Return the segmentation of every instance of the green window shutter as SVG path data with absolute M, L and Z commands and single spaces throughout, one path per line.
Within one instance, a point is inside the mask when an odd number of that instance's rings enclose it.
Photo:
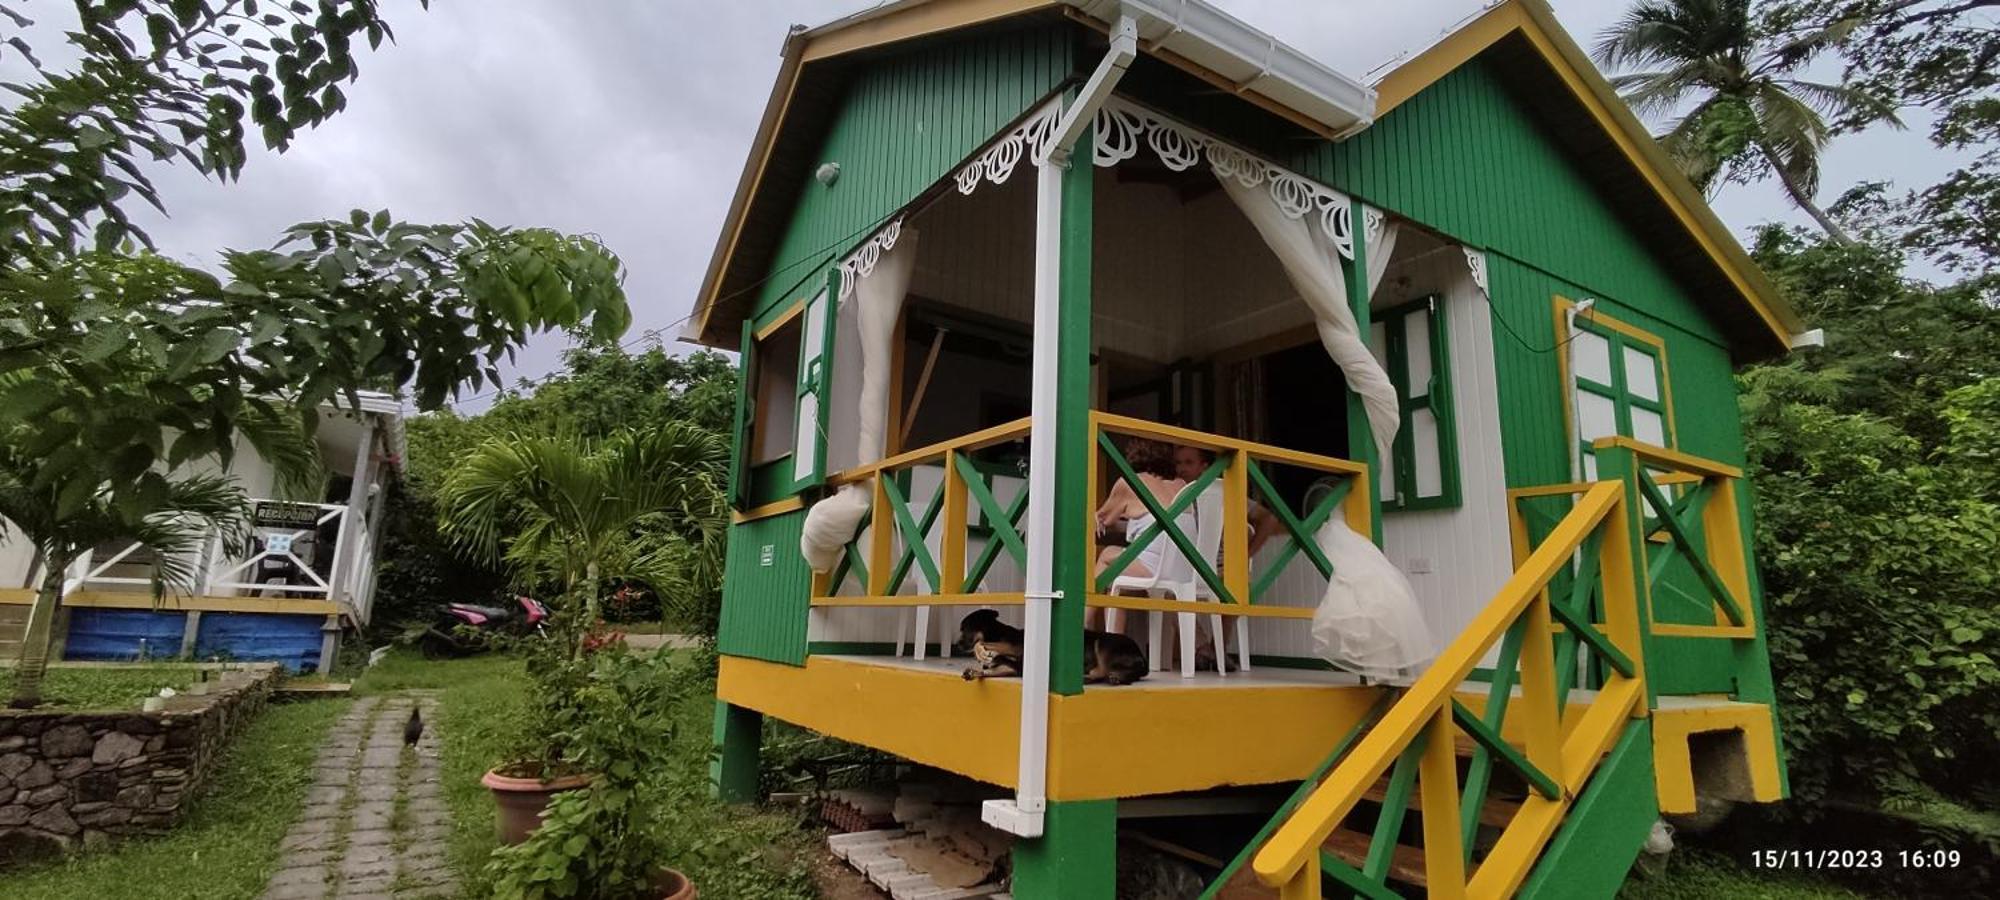
M 756 369 L 754 363 L 756 345 L 752 323 L 744 321 L 739 356 L 739 373 L 733 430 L 733 442 L 729 473 L 729 495 L 732 505 L 739 510 L 747 508 L 751 478 L 749 459 L 752 448 L 751 426 L 755 421 L 755 387 Z
M 1381 499 L 1386 510 L 1415 510 L 1459 507 L 1462 501 L 1450 364 L 1451 360 L 1442 297 L 1433 295 L 1392 308 L 1374 316 L 1376 324 L 1372 334 L 1378 355 L 1397 390 L 1400 410 L 1399 426 L 1390 461 L 1384 470 Z
M 805 302 L 797 384 L 794 447 L 792 455 L 794 491 L 817 486 L 825 482 L 828 408 L 839 295 L 839 268 L 828 271 L 824 288 Z

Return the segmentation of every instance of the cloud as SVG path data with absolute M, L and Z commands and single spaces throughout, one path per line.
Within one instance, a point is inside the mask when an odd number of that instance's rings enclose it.
M 649 328 L 669 332 L 688 313 L 778 65 L 781 44 L 790 23 L 819 24 L 863 6 L 852 2 L 649 2 L 645 0 L 438 0 L 427 13 L 407 0 L 384 4 L 399 41 L 360 58 L 361 79 L 348 90 L 349 108 L 325 126 L 300 137 L 288 154 L 254 153 L 240 184 L 220 185 L 182 167 L 157 173 L 172 218 L 140 217 L 165 252 L 208 262 L 219 248 L 266 246 L 290 223 L 385 207 L 412 221 L 454 221 L 468 218 L 596 233 L 624 258 L 637 338 Z M 1482 8 L 1478 0 L 1422 0 L 1302 3 L 1295 0 L 1222 0 L 1226 10 L 1354 77 L 1436 40 L 1444 30 Z M 1718 206 L 1739 229 L 1767 219 L 1798 220 L 1774 190 L 1761 186 L 1729 191 Z M 1900 150 L 1857 141 L 1859 159 L 1838 143 L 1826 167 L 1829 188 L 1881 175 L 1882 161 Z M 510 378 L 536 378 L 558 367 L 564 338 L 546 335 L 532 342 L 505 371 Z M 1598 0 L 1564 0 L 1557 11 L 1584 43 L 1623 7 Z M 54 0 L 40 0 L 40 14 L 56 11 Z

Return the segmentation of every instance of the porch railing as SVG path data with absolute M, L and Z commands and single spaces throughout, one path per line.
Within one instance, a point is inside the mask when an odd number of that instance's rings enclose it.
M 1302 553 L 1321 577 L 1331 579 L 1334 569 L 1316 541 L 1316 533 L 1337 513 L 1360 535 L 1372 535 L 1367 467 L 1361 463 L 1242 440 L 1097 411 L 1092 416 L 1092 440 L 1101 462 L 1091 469 L 1090 495 L 1100 496 L 1109 479 L 1125 480 L 1154 520 L 1095 577 L 1088 605 L 1116 609 L 1302 619 L 1311 619 L 1318 597 L 1303 605 L 1279 605 L 1274 598 L 1273 588 L 1293 559 Z M 1200 449 L 1214 458 L 1205 471 L 1173 498 L 1153 498 L 1114 437 L 1136 437 Z M 1194 568 L 1198 592 L 1219 603 L 1111 594 L 1112 586 L 1148 548 L 1164 539 Z M 1178 520 L 1219 481 L 1223 506 L 1219 557 L 1209 560 Z M 1296 513 L 1274 484 L 1265 467 L 1274 465 L 1297 467 L 1316 474 L 1329 488 L 1307 508 Z M 1250 509 L 1254 501 L 1270 512 L 1284 532 L 1261 575 L 1252 576 Z M 1099 552 L 1094 528 L 1087 528 L 1086 560 L 1096 560 Z
M 1600 481 L 1510 490 L 1509 505 L 1516 570 L 1494 599 L 1278 827 L 1251 859 L 1256 876 L 1289 900 L 1319 898 L 1324 877 L 1364 896 L 1391 896 L 1388 878 L 1407 807 L 1423 814 L 1423 877 L 1431 896 L 1506 897 L 1517 891 L 1604 756 L 1648 705 L 1644 634 L 1747 639 L 1755 632 L 1735 467 L 1619 437 L 1597 441 Z M 1714 624 L 1659 623 L 1653 600 L 1665 578 L 1692 581 L 1711 606 Z M 1320 849 L 1364 798 L 1380 803 L 1364 862 L 1357 867 Z M 1485 810 L 1495 764 L 1507 766 L 1529 792 L 1517 810 L 1497 824 Z M 1593 657 L 1597 692 L 1588 705 L 1569 705 L 1580 652 Z M 1455 758 L 1461 734 L 1474 746 L 1462 787 Z M 1476 667 L 1498 646 L 1488 685 L 1469 683 Z M 1473 850 L 1482 824 L 1499 828 L 1498 836 L 1482 856 Z M 1483 707 L 1467 705 L 1483 693 Z
M 1314 603 L 1280 605 L 1276 586 L 1288 565 L 1301 556 L 1325 579 L 1333 572 L 1314 535 L 1337 514 L 1360 534 L 1372 534 L 1366 467 L 1358 463 L 1100 412 L 1092 415 L 1090 437 L 1096 450 L 1088 488 L 1095 499 L 1116 479 L 1139 479 L 1114 438 L 1133 435 L 1213 453 L 1214 463 L 1176 498 L 1155 498 L 1147 490 L 1136 491 L 1154 515 L 1154 522 L 1093 582 L 1085 602 L 1092 607 L 1310 620 Z M 933 606 L 1016 606 L 1026 602 L 1020 587 L 995 576 L 1002 559 L 1025 568 L 1028 491 L 1024 472 L 1016 479 L 998 479 L 982 451 L 1030 437 L 1028 418 L 894 455 L 829 477 L 831 487 L 873 480 L 869 520 L 847 544 L 831 572 L 814 578 L 810 604 L 815 609 L 884 608 L 915 609 L 916 645 L 924 645 Z M 1194 565 L 1206 602 L 1113 594 L 1110 586 L 1147 547 L 1164 540 Z M 1224 504 L 1219 558 L 1203 559 L 1191 534 L 1176 521 L 1201 494 L 1218 485 Z M 1296 510 L 1280 496 L 1267 467 L 1300 467 L 1328 485 L 1309 509 Z M 1249 553 L 1251 503 L 1266 507 L 1283 529 L 1260 574 L 1253 576 Z M 1095 560 L 1098 550 L 1094 529 L 1085 528 L 1084 562 Z M 994 488 L 1006 480 L 1011 496 Z
M 1031 422 L 1026 418 L 893 456 L 831 476 L 828 484 L 838 486 L 873 479 L 870 519 L 850 542 L 832 572 L 815 578 L 811 606 L 823 608 L 860 607 L 927 607 L 933 605 L 1022 605 L 1025 601 L 1021 590 L 990 590 L 986 584 L 1002 554 L 1024 567 L 1027 558 L 1022 521 L 1028 496 L 1025 480 L 1008 503 L 998 500 L 975 456 L 978 451 L 1026 438 Z M 937 470 L 938 484 L 915 506 L 912 473 L 925 468 Z M 969 553 L 975 526 L 982 532 L 983 543 L 976 554 Z M 858 593 L 842 594 L 850 585 L 858 585 Z
M 274 591 L 284 595 L 333 600 L 348 604 L 364 622 L 366 614 L 360 607 L 364 583 L 372 579 L 372 550 L 365 519 L 350 529 L 345 521 L 350 511 L 346 505 L 282 501 L 284 506 L 311 511 L 312 522 L 294 527 L 253 527 L 254 544 L 234 547 L 219 531 L 207 535 L 200 550 L 189 553 L 183 562 L 193 574 L 192 587 L 198 595 L 223 597 Z M 78 563 L 76 589 L 145 587 L 151 583 L 148 574 L 120 574 L 121 566 L 149 564 L 148 549 L 134 540 L 107 552 L 102 546 Z M 335 538 L 314 551 L 325 556 L 323 573 L 300 555 L 300 544 L 318 540 L 321 533 L 332 533 Z M 343 539 L 355 543 L 355 551 L 342 556 L 339 544 Z M 252 500 L 256 505 L 281 501 Z
M 1388 896 L 1387 877 L 1413 791 L 1422 817 L 1424 874 L 1431 896 L 1507 896 L 1517 887 L 1580 789 L 1632 716 L 1644 714 L 1645 700 L 1637 605 L 1624 490 L 1615 482 L 1592 484 L 1488 605 L 1281 825 L 1251 861 L 1257 877 L 1290 900 L 1320 897 L 1323 876 L 1368 896 Z M 1593 703 L 1581 710 L 1565 709 L 1553 636 L 1556 622 L 1603 654 L 1612 672 Z M 1476 870 L 1472 850 L 1495 764 L 1507 766 L 1530 790 Z M 1386 773 L 1388 782 L 1364 863 L 1357 867 L 1322 851 L 1323 844 Z M 1469 683 L 1474 670 L 1497 643 L 1500 655 L 1489 686 Z M 1456 742 L 1461 731 L 1476 745 L 1464 783 L 1459 782 Z M 1593 590 L 1605 597 L 1602 618 L 1582 612 Z M 1547 589 L 1565 571 L 1574 574 L 1566 597 Z M 1487 700 L 1476 711 L 1458 696 L 1483 690 Z M 1520 736 L 1519 746 L 1501 737 L 1507 732 Z

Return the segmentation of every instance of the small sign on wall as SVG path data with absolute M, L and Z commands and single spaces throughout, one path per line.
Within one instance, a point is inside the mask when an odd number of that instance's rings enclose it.
M 761 545 L 759 558 L 761 567 L 772 567 L 774 560 L 774 545 L 769 543 Z

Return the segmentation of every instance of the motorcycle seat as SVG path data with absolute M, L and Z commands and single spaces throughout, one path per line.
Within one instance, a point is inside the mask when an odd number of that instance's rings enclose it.
M 496 619 L 508 617 L 515 614 L 511 611 L 503 608 L 465 603 L 448 603 L 448 608 L 452 610 L 474 613 L 487 619 Z

